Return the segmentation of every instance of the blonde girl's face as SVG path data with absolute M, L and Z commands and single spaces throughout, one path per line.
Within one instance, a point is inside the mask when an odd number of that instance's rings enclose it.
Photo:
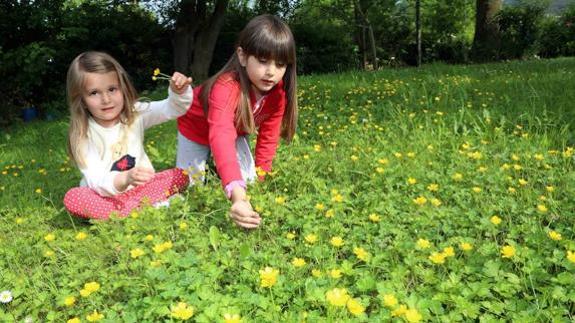
M 243 52 L 241 48 L 238 48 L 238 54 L 241 65 L 245 67 L 248 76 L 252 84 L 252 88 L 255 92 L 257 97 L 264 95 L 280 82 L 286 71 L 288 65 L 284 62 L 278 61 L 271 59 L 258 58 L 252 55 L 247 56 Z
M 83 101 L 94 120 L 100 125 L 107 128 L 116 125 L 120 120 L 122 110 L 123 112 L 124 102 L 123 95 L 117 73 L 113 71 L 105 73 L 86 73 L 84 83 L 82 95 Z

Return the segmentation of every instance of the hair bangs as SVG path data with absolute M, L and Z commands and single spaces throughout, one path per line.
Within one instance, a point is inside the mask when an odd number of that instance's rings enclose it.
M 289 64 L 295 63 L 295 44 L 290 31 L 274 25 L 273 28 L 262 28 L 260 32 L 256 34 L 248 40 L 247 44 L 240 46 L 245 50 L 248 55 L 252 55 L 259 58 L 271 59 Z

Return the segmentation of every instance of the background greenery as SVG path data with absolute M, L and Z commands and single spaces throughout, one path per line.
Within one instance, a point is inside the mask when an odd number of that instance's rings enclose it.
M 95 310 L 104 315 L 102 322 L 174 321 L 173 306 L 182 301 L 195 309 L 191 319 L 200 322 L 223 322 L 225 314 L 239 314 L 245 322 L 415 321 L 414 310 L 423 321 L 468 321 L 569 322 L 574 319 L 575 263 L 566 256 L 575 251 L 574 200 L 575 188 L 574 137 L 575 58 L 464 66 L 433 64 L 417 68 L 307 76 L 300 77 L 301 117 L 297 137 L 292 144 L 280 146 L 271 178 L 248 189 L 251 199 L 263 216 L 263 225 L 255 231 L 238 230 L 227 217 L 228 206 L 218 181 L 210 175 L 208 185 L 193 188 L 168 208 L 143 210 L 126 219 L 88 223 L 73 218 L 64 211 L 61 201 L 66 190 L 78 184 L 80 176 L 65 156 L 66 121 L 34 122 L 24 127 L 5 129 L 0 136 L 0 289 L 12 291 L 14 298 L 9 304 L 0 304 L 0 321 L 63 321 L 77 317 L 83 321 Z M 172 121 L 147 132 L 146 148 L 157 169 L 173 167 L 175 155 L 175 125 Z M 326 300 L 326 292 L 342 287 L 364 307 L 365 313 L 356 316 Z M 269 288 L 262 287 L 259 271 L 268 266 L 279 270 L 277 284 Z M 454 254 L 437 265 L 429 257 L 452 246 Z M 85 298 L 79 294 L 88 282 L 97 282 L 101 288 Z M 503 259 L 501 251 L 506 245 L 515 249 L 515 256 Z M 365 262 L 353 251 L 360 246 L 370 254 Z M 384 295 L 396 296 L 399 304 L 385 305 Z M 342 237 L 344 245 L 337 248 L 330 242 L 333 237 Z M 291 263 L 297 256 L 307 263 L 299 268 Z M 149 95 L 156 98 L 165 97 L 165 88 Z M 431 242 L 427 249 L 418 244 L 419 238 Z M 459 247 L 464 241 L 473 247 L 467 252 Z M 499 225 L 489 221 L 495 214 L 502 219 Z M 134 258 L 131 253 L 138 248 L 145 254 Z M 427 202 L 420 206 L 413 201 L 423 196 Z M 75 304 L 65 305 L 66 297 L 75 297 Z M 561 234 L 560 240 L 550 238 L 551 231 Z M 317 237 L 316 243 L 309 243 L 309 234 Z M 413 312 L 401 314 L 401 305 Z

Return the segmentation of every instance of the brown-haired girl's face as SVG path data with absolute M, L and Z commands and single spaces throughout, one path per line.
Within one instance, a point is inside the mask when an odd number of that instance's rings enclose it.
M 82 95 L 82 99 L 93 118 L 97 123 L 103 127 L 111 127 L 115 125 L 119 122 L 124 106 L 124 99 L 117 73 L 115 71 L 104 73 L 85 73 Z
M 282 80 L 287 68 L 287 63 L 273 59 L 268 59 L 251 55 L 246 55 L 239 47 L 237 54 L 238 54 L 241 65 L 245 67 L 247 75 L 250 80 L 253 89 L 258 96 L 264 95 Z

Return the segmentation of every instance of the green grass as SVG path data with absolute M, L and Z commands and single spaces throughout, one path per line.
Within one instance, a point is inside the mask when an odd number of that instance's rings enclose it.
M 420 318 L 424 321 L 573 321 L 575 310 L 575 259 L 568 260 L 568 252 L 574 252 L 575 169 L 573 157 L 575 108 L 575 58 L 469 66 L 430 65 L 419 69 L 386 70 L 375 73 L 349 73 L 300 77 L 300 117 L 298 134 L 292 145 L 281 144 L 269 179 L 248 189 L 253 203 L 264 217 L 262 227 L 251 232 L 236 228 L 227 217 L 228 204 L 217 179 L 210 177 L 206 186 L 192 188 L 168 209 L 144 209 L 131 218 L 91 223 L 75 219 L 64 212 L 61 200 L 66 191 L 79 183 L 80 175 L 68 161 L 65 152 L 66 121 L 19 124 L 0 133 L 0 290 L 10 290 L 15 298 L 9 303 L 0 305 L 0 320 L 64 321 L 78 316 L 83 322 L 95 310 L 104 315 L 103 322 L 177 321 L 171 310 L 181 301 L 194 308 L 193 320 L 200 322 L 223 322 L 225 314 L 239 314 L 244 321 L 330 322 L 335 321 L 400 321 Z M 175 159 L 176 127 L 172 121 L 147 132 L 148 152 L 157 170 L 172 167 Z M 326 294 L 343 287 L 366 311 L 355 317 L 349 308 L 332 305 Z M 277 284 L 269 288 L 261 286 L 260 270 L 268 266 L 278 270 Z M 85 298 L 79 292 L 90 282 L 97 282 L 101 288 Z M 399 304 L 385 304 L 383 295 L 393 295 Z M 516 251 L 512 257 L 501 257 L 505 246 Z M 344 240 L 339 248 L 330 242 L 334 236 Z M 72 295 L 77 302 L 67 307 L 63 300 Z M 300 268 L 291 263 L 297 257 L 306 261 Z M 167 241 L 173 244 L 163 252 L 157 248 Z M 551 240 L 550 231 L 561 234 L 561 240 Z M 131 251 L 139 249 L 145 253 L 133 259 Z M 472 245 L 471 251 L 460 249 L 463 242 Z M 80 231 L 88 236 L 83 241 L 75 238 Z M 502 220 L 498 225 L 490 221 L 495 214 Z M 369 254 L 362 258 L 359 247 Z M 330 276 L 340 271 L 340 278 Z

